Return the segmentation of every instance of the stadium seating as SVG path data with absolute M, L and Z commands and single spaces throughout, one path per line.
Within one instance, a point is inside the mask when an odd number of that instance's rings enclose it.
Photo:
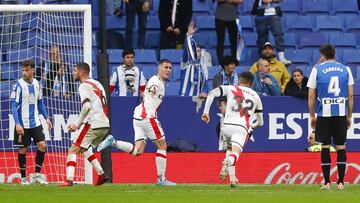
M 342 32 L 343 30 L 343 25 L 341 17 L 337 16 L 316 16 L 316 22 L 315 31 L 320 32 Z
M 149 15 L 147 19 L 147 24 L 146 26 L 147 30 L 154 30 L 158 31 L 160 28 L 160 22 L 158 16 Z
M 200 32 L 202 33 L 198 33 L 194 34 L 193 38 L 198 46 L 204 47 L 207 48 L 209 47 L 209 36 L 207 32 Z
M 125 17 L 109 16 L 106 17 L 106 21 L 107 29 L 110 30 L 125 30 Z
M 255 24 L 254 26 L 253 17 L 251 16 L 239 16 L 239 21 L 241 25 L 242 29 L 242 32 L 245 33 L 252 33 L 257 30 L 254 30 Z
M 330 14 L 328 0 L 302 0 L 302 2 L 303 14 L 308 15 L 328 15 Z
M 211 80 L 213 80 L 215 75 L 220 71 L 221 71 L 222 68 L 219 66 L 211 66 L 213 67 L 208 67 L 208 78 Z
M 355 37 L 353 33 L 331 33 L 329 36 L 329 43 L 335 46 L 338 50 L 342 49 L 356 49 L 356 42 Z
M 181 77 L 180 79 L 181 75 L 181 66 L 176 64 L 173 64 L 172 71 L 172 77 L 169 79 L 173 82 L 180 81 Z
M 357 0 L 332 0 L 332 8 L 335 15 L 340 16 L 338 15 L 347 16 L 358 16 L 358 9 Z
M 157 68 L 154 66 L 143 66 L 142 69 L 144 75 L 147 80 L 149 80 L 152 76 L 157 74 Z
M 18 79 L 21 75 L 21 71 L 15 66 L 10 65 L 6 64 L 2 64 L 1 67 L 1 79 L 4 80 L 13 80 Z
M 155 50 L 151 49 L 135 49 L 135 62 L 138 64 L 143 64 L 156 65 L 157 63 L 157 59 Z
M 193 7 L 193 16 L 197 16 L 202 15 L 206 16 L 210 14 L 210 9 L 208 3 L 209 2 L 204 1 L 194 0 L 192 1 Z
M 180 87 L 180 83 L 178 82 L 170 82 L 166 83 L 165 87 L 166 91 L 165 89 L 167 95 L 172 96 L 178 96 L 179 94 Z
M 285 54 L 288 59 L 291 60 L 293 65 L 310 65 L 310 62 L 308 52 L 304 50 L 299 49 L 297 50 L 285 50 Z
M 175 49 L 162 49 L 164 50 L 160 50 L 160 60 L 162 59 L 166 59 L 170 60 L 173 64 L 180 64 L 182 60 L 182 54 L 183 50 Z
M 289 15 L 300 15 L 301 13 L 301 8 L 298 0 L 283 0 L 280 5 L 281 5 L 281 9 L 284 14 Z
M 201 32 L 206 31 L 206 32 L 210 30 L 210 31 L 214 31 L 215 29 L 215 16 L 196 16 L 195 21 L 197 29 L 198 27 L 198 32 Z
M 310 16 L 295 16 L 289 15 L 291 16 L 286 16 L 285 23 L 287 32 L 294 32 L 296 33 L 299 32 L 312 32 L 313 28 L 312 21 Z
M 343 53 L 343 62 L 346 64 L 351 66 L 355 66 L 360 65 L 360 50 L 356 49 L 358 50 L 344 50 Z
M 299 47 L 302 48 L 318 48 L 323 45 L 327 43 L 328 41 L 324 34 L 320 33 L 304 33 L 300 35 L 299 40 Z
M 118 64 L 122 63 L 122 51 L 124 50 L 118 49 L 108 49 L 107 52 L 109 56 L 109 63 L 120 63 Z
M 160 32 L 148 31 L 146 33 L 146 38 L 145 47 L 149 49 L 157 49 L 159 47 L 160 41 Z

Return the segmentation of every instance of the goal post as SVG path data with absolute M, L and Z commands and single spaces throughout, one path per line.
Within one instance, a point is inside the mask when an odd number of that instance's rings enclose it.
M 54 127 L 51 131 L 46 130 L 46 121 L 41 117 L 42 124 L 44 129 L 45 139 L 47 145 L 44 165 L 41 172 L 49 182 L 62 182 L 67 178 L 65 174 L 67 151 L 75 134 L 68 132 L 66 126 L 75 119 L 81 108 L 80 99 L 77 89 L 78 85 L 72 78 L 72 72 L 76 63 L 85 62 L 92 66 L 92 44 L 91 5 L 54 5 L 33 4 L 29 5 L 0 5 L 0 70 L 1 74 L 0 87 L 1 98 L 0 105 L 0 183 L 11 183 L 19 181 L 19 168 L 17 160 L 18 148 L 13 145 L 13 134 L 15 126 L 12 116 L 10 94 L 13 86 L 21 76 L 21 62 L 27 59 L 34 60 L 36 71 L 35 76 L 43 87 L 44 103 Z M 78 155 L 75 181 L 89 184 L 92 183 L 92 168 L 89 162 Z M 28 179 L 34 173 L 36 148 L 33 143 L 28 149 L 26 167 Z

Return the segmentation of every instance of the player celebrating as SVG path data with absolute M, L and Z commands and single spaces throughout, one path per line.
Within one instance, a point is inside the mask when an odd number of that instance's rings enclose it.
M 239 157 L 239 153 L 243 152 L 244 147 L 248 140 L 253 128 L 261 127 L 263 123 L 262 103 L 257 93 L 249 88 L 252 86 L 254 78 L 251 72 L 243 72 L 239 77 L 240 86 L 220 86 L 211 91 L 210 92 L 207 98 L 202 117 L 201 117 L 204 122 L 209 123 L 210 119 L 209 113 L 214 97 L 220 97 L 224 96 L 227 98 L 227 102 L 225 116 L 221 125 L 221 130 L 226 139 L 231 140 L 231 150 L 222 162 L 222 166 L 220 174 L 220 179 L 224 181 L 228 174 L 229 166 L 234 166 Z M 231 183 L 232 187 L 236 186 L 237 182 L 235 183 Z
M 312 70 L 308 81 L 309 93 L 308 100 L 309 110 L 311 121 L 311 125 L 315 130 L 315 134 L 319 137 L 322 144 L 321 157 L 321 166 L 325 182 L 320 189 L 330 189 L 330 171 L 331 163 L 330 150 L 331 140 L 333 140 L 337 150 L 337 163 L 338 175 L 337 188 L 341 190 L 344 189 L 344 182 L 343 182 L 346 166 L 346 156 L 345 145 L 347 134 L 347 128 L 350 128 L 353 109 L 353 90 L 354 80 L 350 68 L 335 61 L 335 47 L 329 44 L 323 46 L 319 49 L 320 55 L 320 64 L 316 65 Z M 315 100 L 317 100 L 316 110 L 317 114 L 317 119 L 315 116 Z
M 133 125 L 135 133 L 135 145 L 127 142 L 120 141 L 116 141 L 113 136 L 109 135 L 98 147 L 98 152 L 111 145 L 134 156 L 139 156 L 144 152 L 146 141 L 148 138 L 154 143 L 157 148 L 156 159 L 156 163 L 158 178 L 157 185 L 168 186 L 176 185 L 176 183 L 169 181 L 165 178 L 166 166 L 167 158 L 166 154 L 167 146 L 164 133 L 160 124 L 157 118 L 157 111 L 165 95 L 165 89 L 164 82 L 168 79 L 172 69 L 172 64 L 168 59 L 164 59 L 159 62 L 157 75 L 152 76 L 148 82 L 145 89 L 144 98 L 141 104 L 140 104 L 135 108 L 133 118 Z
M 106 95 L 103 86 L 98 81 L 91 79 L 89 75 L 90 69 L 89 65 L 85 63 L 76 64 L 73 74 L 75 80 L 80 82 L 79 91 L 82 107 L 81 111 L 76 123 L 68 125 L 68 129 L 70 132 L 74 132 L 78 130 L 77 136 L 72 145 L 68 151 L 68 154 L 66 166 L 66 174 L 67 180 L 59 186 L 73 186 L 73 182 L 76 164 L 76 154 L 81 153 L 91 164 L 99 175 L 97 182 L 93 185 L 97 186 L 101 185 L 109 179 L 105 174 L 97 159 L 93 153 L 91 147 L 97 146 L 104 138 L 108 134 L 109 126 L 109 120 L 107 116 L 107 104 Z
M 37 151 L 35 159 L 36 166 L 35 167 L 35 174 L 32 180 L 33 183 L 47 184 L 40 174 L 40 173 L 44 160 L 46 146 L 45 141 L 45 136 L 42 131 L 43 129 L 40 121 L 39 112 L 41 113 L 46 120 L 49 130 L 53 127 L 49 118 L 42 99 L 42 88 L 39 82 L 33 78 L 35 70 L 35 65 L 33 61 L 29 60 L 22 61 L 22 78 L 17 81 L 11 93 L 12 108 L 12 112 L 15 123 L 14 141 L 14 145 L 19 146 L 18 162 L 19 164 L 21 175 L 21 185 L 27 185 L 31 184 L 27 181 L 26 174 L 26 156 L 27 146 L 31 145 L 31 139 L 32 137 L 37 146 Z

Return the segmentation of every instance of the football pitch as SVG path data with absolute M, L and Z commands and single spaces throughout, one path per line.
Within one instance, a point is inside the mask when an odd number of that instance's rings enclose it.
M 232 189 L 227 185 L 181 185 L 169 187 L 162 187 L 148 184 L 144 185 L 112 184 L 108 184 L 98 187 L 80 185 L 65 188 L 54 185 L 42 186 L 38 185 L 28 186 L 22 186 L 18 184 L 2 184 L 0 187 L 0 203 L 7 203 L 18 202 L 27 203 L 52 202 L 50 203 L 65 202 L 89 203 L 91 202 L 98 203 L 137 202 L 141 203 L 148 202 L 164 202 L 169 203 L 182 202 L 204 202 L 208 203 L 213 202 L 241 202 L 245 203 L 252 202 L 284 202 L 289 203 L 302 202 L 330 203 L 349 202 L 360 202 L 360 185 L 346 185 L 345 190 L 340 191 L 336 189 L 335 185 L 332 185 L 332 189 L 327 191 L 320 191 L 318 185 L 239 185 L 236 189 Z

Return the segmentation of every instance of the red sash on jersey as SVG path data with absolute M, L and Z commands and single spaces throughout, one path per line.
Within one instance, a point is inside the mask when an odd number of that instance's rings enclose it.
M 105 104 L 103 99 L 104 99 L 102 92 L 102 90 L 101 90 L 93 83 L 89 81 L 84 81 L 84 83 L 86 83 L 92 86 L 95 90 L 93 90 L 94 92 L 99 98 L 102 104 L 104 114 L 107 116 L 108 116 L 108 108 L 107 104 Z

